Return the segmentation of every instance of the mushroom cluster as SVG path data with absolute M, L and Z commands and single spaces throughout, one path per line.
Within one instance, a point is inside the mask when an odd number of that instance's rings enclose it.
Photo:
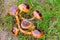
M 37 19 L 42 20 L 42 15 L 38 10 L 34 10 L 33 13 L 32 11 L 33 17 L 29 19 L 25 19 L 22 15 L 22 11 L 23 12 L 27 13 L 30 12 L 30 8 L 28 4 L 27 3 L 23 3 L 17 6 L 15 5 L 12 5 L 10 8 L 9 6 L 8 13 L 9 14 L 13 16 L 15 16 L 18 27 L 13 27 L 12 30 L 12 34 L 15 36 L 17 36 L 19 32 L 19 31 L 24 34 L 28 34 L 31 35 L 36 38 L 41 38 L 43 36 L 43 32 L 41 30 L 37 29 L 36 28 L 32 22 L 31 21 L 37 18 Z M 20 21 L 21 19 L 22 21 L 23 22 Z M 28 30 L 28 31 L 27 32 L 27 30 Z

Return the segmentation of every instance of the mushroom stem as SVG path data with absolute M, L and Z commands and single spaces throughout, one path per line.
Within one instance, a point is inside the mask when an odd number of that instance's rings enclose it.
M 19 15 L 22 20 L 26 19 L 22 17 L 22 11 L 20 11 Z
M 18 23 L 18 29 L 20 26 L 20 22 L 18 16 L 14 16 L 16 17 L 17 25 Z
M 21 13 L 20 12 L 20 17 L 23 21 L 24 20 L 26 19 L 23 17 Z M 35 19 L 34 15 L 32 18 L 28 19 L 29 20 L 34 20 Z
M 31 35 L 31 32 L 24 31 L 23 29 L 19 28 L 20 32 L 22 33 Z
M 18 27 L 20 31 L 21 32 L 25 34 L 29 34 L 30 36 L 31 32 L 24 31 L 24 30 L 20 28 L 21 24 L 20 26 L 20 20 L 19 22 L 18 16 L 14 16 L 16 17 L 16 22 L 17 20 Z
M 28 20 L 34 20 L 35 19 L 34 15 L 33 17 Z

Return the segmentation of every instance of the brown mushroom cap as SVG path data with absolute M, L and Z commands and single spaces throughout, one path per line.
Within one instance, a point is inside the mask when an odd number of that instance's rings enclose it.
M 25 3 L 23 4 L 24 8 L 29 9 L 30 9 L 29 5 Z
M 12 32 L 14 35 L 16 33 L 16 29 L 13 29 Z
M 42 15 L 38 10 L 34 10 L 33 13 L 34 17 L 36 17 L 38 19 L 42 19 Z
M 41 38 L 43 34 L 42 31 L 36 29 L 32 31 L 32 35 L 36 38 Z
M 25 12 L 29 12 L 30 10 L 30 8 L 28 4 L 26 3 L 24 3 L 18 6 L 18 7 L 21 11 Z
M 23 20 L 21 24 L 21 26 L 23 29 L 27 29 L 31 27 L 32 24 L 31 23 L 29 20 Z
M 14 27 L 13 29 L 12 27 L 12 32 L 15 37 L 17 35 L 19 30 L 18 29 Z
M 8 13 L 12 15 L 17 15 L 18 10 L 17 6 L 13 5 L 8 9 Z

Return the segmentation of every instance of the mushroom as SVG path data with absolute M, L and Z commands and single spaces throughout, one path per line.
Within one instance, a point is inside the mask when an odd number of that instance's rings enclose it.
M 40 20 L 42 20 L 42 15 L 38 10 L 34 10 L 33 13 L 34 17 Z
M 21 23 L 21 28 L 23 29 L 34 30 L 35 27 L 29 20 L 25 19 L 27 20 L 23 20 Z
M 43 36 L 43 32 L 37 29 L 36 29 L 32 31 L 31 30 L 31 34 L 36 38 L 41 38 Z
M 20 25 L 18 17 L 18 7 L 14 5 L 12 5 L 8 10 L 8 14 L 15 16 L 18 26 L 19 28 L 20 26 L 18 25 Z
M 30 11 L 30 8 L 28 4 L 26 3 L 22 3 L 24 4 L 21 4 L 17 7 L 21 10 L 19 11 L 28 12 Z
M 34 10 L 33 13 L 33 17 L 27 20 L 34 20 L 36 18 L 40 20 L 42 20 L 42 15 L 38 10 Z M 22 17 L 20 17 L 24 20 L 26 18 Z
M 19 15 L 21 19 L 26 19 L 24 18 L 23 18 L 21 13 L 23 12 L 27 12 L 26 13 L 30 11 L 30 8 L 28 4 L 27 3 L 23 3 L 18 6 L 18 7 L 20 11 L 20 15 Z
M 13 27 L 12 30 L 13 35 L 16 36 L 18 35 L 19 30 L 15 27 Z
M 11 15 L 16 16 L 18 14 L 18 10 L 17 6 L 13 5 L 8 9 L 8 13 Z

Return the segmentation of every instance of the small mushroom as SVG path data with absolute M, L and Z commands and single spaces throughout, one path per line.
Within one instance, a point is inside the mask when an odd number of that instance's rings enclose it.
M 30 8 L 28 4 L 26 3 L 22 3 L 24 4 L 21 4 L 17 7 L 21 10 L 19 11 L 28 12 L 30 11 Z
M 37 38 L 41 38 L 43 36 L 43 32 L 37 29 L 36 29 L 31 32 L 34 37 Z
M 21 24 L 21 28 L 31 30 L 32 30 L 36 27 L 28 20 L 23 20 Z
M 40 20 L 42 20 L 42 15 L 38 10 L 34 10 L 33 13 L 34 17 Z
M 20 16 L 21 19 L 26 19 L 22 17 L 22 12 L 26 12 L 26 13 L 30 11 L 30 8 L 28 4 L 27 3 L 23 3 L 18 6 L 18 7 L 20 11 L 19 15 L 20 13 L 19 17 Z
M 15 27 L 13 27 L 12 30 L 13 35 L 16 36 L 18 35 L 19 30 Z
M 11 15 L 16 16 L 18 14 L 18 10 L 17 6 L 13 5 L 8 9 L 8 13 Z
M 8 13 L 11 15 L 15 16 L 18 26 L 19 28 L 20 25 L 18 15 L 18 7 L 14 5 L 13 5 L 8 9 Z

